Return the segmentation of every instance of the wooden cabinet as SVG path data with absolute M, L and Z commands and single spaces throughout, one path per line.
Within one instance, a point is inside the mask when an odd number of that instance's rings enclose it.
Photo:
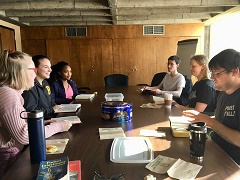
M 100 86 L 104 85 L 104 80 L 103 80 L 106 75 L 114 73 L 113 72 L 112 49 L 112 40 L 110 39 L 97 39 L 95 40 L 70 40 L 69 47 L 70 56 L 70 60 L 73 72 L 73 79 L 77 82 L 79 86 L 86 86 L 91 87 Z
M 48 56 L 51 61 L 51 63 L 52 65 L 60 61 L 65 61 L 70 63 L 69 54 L 69 44 L 68 40 L 46 40 L 47 58 Z
M 136 38 L 135 41 L 135 47 L 134 54 L 135 60 L 133 68 L 132 85 L 141 84 L 141 83 L 150 84 L 154 74 L 159 71 L 158 70 L 157 63 L 157 59 L 156 55 L 157 53 L 156 48 L 157 50 L 156 42 L 156 38 L 152 37 L 154 38 Z
M 114 73 L 119 73 L 124 74 L 129 76 L 129 85 L 135 85 L 139 83 L 149 83 L 151 79 L 155 73 L 157 69 L 156 64 L 156 42 L 155 38 L 136 38 L 134 39 L 115 39 L 113 43 L 113 53 L 114 57 L 113 61 L 114 65 Z

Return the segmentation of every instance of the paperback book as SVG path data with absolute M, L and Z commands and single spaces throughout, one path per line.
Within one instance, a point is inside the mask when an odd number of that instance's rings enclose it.
M 78 100 L 90 99 L 90 100 L 94 98 L 95 96 L 95 94 L 79 94 L 81 95 L 77 95 L 75 98 L 76 100 L 80 99 Z
M 79 109 L 81 106 L 81 104 L 61 104 L 62 108 L 59 109 L 55 111 L 55 113 L 59 113 L 70 112 L 76 112 L 78 108 Z
M 70 180 L 81 180 L 81 162 L 80 160 L 76 160 L 74 161 L 70 161 L 69 164 L 69 174 Z
M 62 158 L 53 160 L 41 161 L 39 168 L 38 174 L 37 176 L 37 180 L 68 180 L 69 178 L 69 174 L 68 165 L 69 161 L 68 157 L 64 157 Z
M 38 173 L 37 178 L 37 180 L 81 180 L 81 161 L 79 160 L 69 161 L 68 157 L 65 157 L 61 158 L 52 160 L 42 161 L 40 164 Z

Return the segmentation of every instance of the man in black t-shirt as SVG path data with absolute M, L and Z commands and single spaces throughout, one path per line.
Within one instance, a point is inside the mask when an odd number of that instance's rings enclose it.
M 215 112 L 215 118 L 210 118 L 209 116 L 199 113 L 184 112 L 184 115 L 193 117 L 195 120 L 191 122 L 205 122 L 213 131 L 211 134 L 211 138 L 240 166 L 240 102 L 240 52 L 233 49 L 226 49 L 221 52 L 212 58 L 209 64 L 209 68 L 211 72 L 211 79 L 213 80 L 216 90 L 221 91 L 218 96 L 217 105 Z

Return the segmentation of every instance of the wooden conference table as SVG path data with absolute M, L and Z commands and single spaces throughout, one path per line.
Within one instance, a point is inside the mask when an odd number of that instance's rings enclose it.
M 99 127 L 122 127 L 124 130 L 127 137 L 138 136 L 141 129 L 149 129 L 154 130 L 158 128 L 162 131 L 166 131 L 166 138 L 149 137 L 153 147 L 154 153 L 154 157 L 161 155 L 175 158 L 179 158 L 186 161 L 191 162 L 189 147 L 189 138 L 175 138 L 171 135 L 168 117 L 170 115 L 182 115 L 181 111 L 174 107 L 170 111 L 165 109 L 164 106 L 160 109 L 151 109 L 139 108 L 144 103 L 149 103 L 152 99 L 150 95 L 141 95 L 137 92 L 138 86 L 132 87 L 111 88 L 101 87 L 93 89 L 92 92 L 98 92 L 97 96 L 92 100 L 79 100 L 75 103 L 81 103 L 82 105 L 81 111 L 76 113 L 81 119 L 82 123 L 78 125 L 73 125 L 68 132 L 60 133 L 53 136 L 49 139 L 69 138 L 69 141 L 63 154 L 51 155 L 47 155 L 47 160 L 68 156 L 70 160 L 81 160 L 81 164 L 82 180 L 91 180 L 94 176 L 94 171 L 103 173 L 109 176 L 114 173 L 124 173 L 124 178 L 127 180 L 143 180 L 146 175 L 151 174 L 155 176 L 158 180 L 163 179 L 172 179 L 166 174 L 162 175 L 152 172 L 145 168 L 146 164 L 126 163 L 114 163 L 110 161 L 110 149 L 113 140 L 100 140 L 98 130 Z M 209 179 L 213 180 L 232 179 L 240 179 L 240 171 L 238 167 L 227 154 L 210 139 L 207 139 L 203 164 L 203 167 L 195 179 Z M 101 102 L 105 101 L 104 96 L 108 92 L 122 92 L 124 95 L 124 101 L 133 104 L 133 121 L 126 123 L 112 123 L 106 122 L 101 119 Z M 3 179 L 9 180 L 13 179 L 24 180 L 36 179 L 39 164 L 30 165 L 29 147 L 20 157 L 14 165 L 8 172 Z

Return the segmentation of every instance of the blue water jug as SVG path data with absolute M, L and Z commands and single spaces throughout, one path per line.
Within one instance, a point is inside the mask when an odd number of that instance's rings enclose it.
M 26 119 L 27 119 L 28 127 L 29 139 L 30 153 L 31 164 L 39 163 L 42 161 L 46 161 L 46 148 L 45 131 L 43 113 L 43 111 L 39 110 L 34 110 L 36 111 L 27 112 L 27 118 L 23 118 Z

